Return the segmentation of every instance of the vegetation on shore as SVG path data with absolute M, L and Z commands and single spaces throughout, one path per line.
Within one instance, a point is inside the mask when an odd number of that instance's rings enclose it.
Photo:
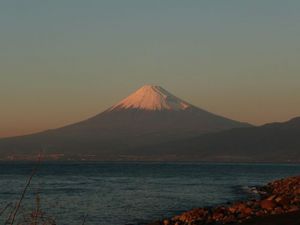
M 57 223 L 53 216 L 49 216 L 46 212 L 42 210 L 41 203 L 41 199 L 39 193 L 36 194 L 35 203 L 34 209 L 32 210 L 22 209 L 22 203 L 27 192 L 30 186 L 31 182 L 33 178 L 36 174 L 38 170 L 40 163 L 40 155 L 38 161 L 38 162 L 32 171 L 21 193 L 20 198 L 16 203 L 9 203 L 5 205 L 2 209 L 0 207 L 0 218 L 4 218 L 4 225 L 56 225 Z M 81 223 L 78 224 L 84 225 L 87 219 L 87 215 L 85 215 Z

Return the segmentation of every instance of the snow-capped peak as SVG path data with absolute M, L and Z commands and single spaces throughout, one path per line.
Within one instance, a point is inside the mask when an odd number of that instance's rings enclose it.
M 190 104 L 178 98 L 159 86 L 153 85 L 145 85 L 129 96 L 110 108 L 109 111 L 125 109 L 134 109 L 149 110 L 153 111 L 156 110 L 160 111 L 165 110 L 172 110 L 177 111 L 186 109 L 192 107 Z

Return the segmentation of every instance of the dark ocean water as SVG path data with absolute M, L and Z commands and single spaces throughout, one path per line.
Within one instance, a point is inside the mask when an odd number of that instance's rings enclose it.
M 20 217 L 35 207 L 35 195 L 39 193 L 42 209 L 49 215 L 55 218 L 58 224 L 82 224 L 83 215 L 88 215 L 85 225 L 114 225 L 135 224 L 147 222 L 176 214 L 195 207 L 210 206 L 247 197 L 248 186 L 262 185 L 274 179 L 300 174 L 300 165 L 249 164 L 224 164 L 174 163 L 63 163 L 42 163 L 27 192 L 20 211 Z M 19 198 L 34 165 L 29 163 L 2 163 L 0 165 L 0 211 L 7 204 L 11 202 L 15 203 Z M 0 225 L 5 223 L 6 211 L 0 218 Z

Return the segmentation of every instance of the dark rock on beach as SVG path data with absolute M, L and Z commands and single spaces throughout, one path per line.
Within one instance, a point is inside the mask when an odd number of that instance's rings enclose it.
M 300 225 L 300 176 L 277 180 L 270 183 L 265 186 L 261 187 L 257 190 L 261 198 L 245 201 L 209 208 L 196 208 L 176 216 L 149 224 L 150 225 L 187 225 L 226 224 L 265 225 L 269 224 L 276 225 Z
M 270 215 L 269 215 L 261 217 L 258 217 L 247 220 L 242 223 L 233 224 L 236 225 L 299 225 L 300 223 L 300 211 L 297 212 L 287 213 L 282 214 Z

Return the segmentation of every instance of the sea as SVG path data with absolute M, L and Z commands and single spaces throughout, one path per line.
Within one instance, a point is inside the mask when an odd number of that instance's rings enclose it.
M 288 164 L 231 164 L 209 163 L 133 162 L 41 162 L 38 166 L 34 163 L 24 162 L 0 162 L 0 224 L 4 224 L 11 213 L 15 208 L 16 204 L 20 203 L 20 207 L 17 212 L 16 221 L 26 220 L 35 212 L 39 212 L 39 216 L 45 220 L 55 220 L 57 225 L 83 224 L 88 225 L 114 225 L 143 224 L 175 215 L 187 210 L 198 207 L 208 207 L 220 204 L 256 197 L 252 187 L 263 185 L 275 179 L 296 175 L 300 175 L 300 165 Z M 30 185 L 27 180 L 31 177 L 32 171 L 36 171 L 32 177 Z

